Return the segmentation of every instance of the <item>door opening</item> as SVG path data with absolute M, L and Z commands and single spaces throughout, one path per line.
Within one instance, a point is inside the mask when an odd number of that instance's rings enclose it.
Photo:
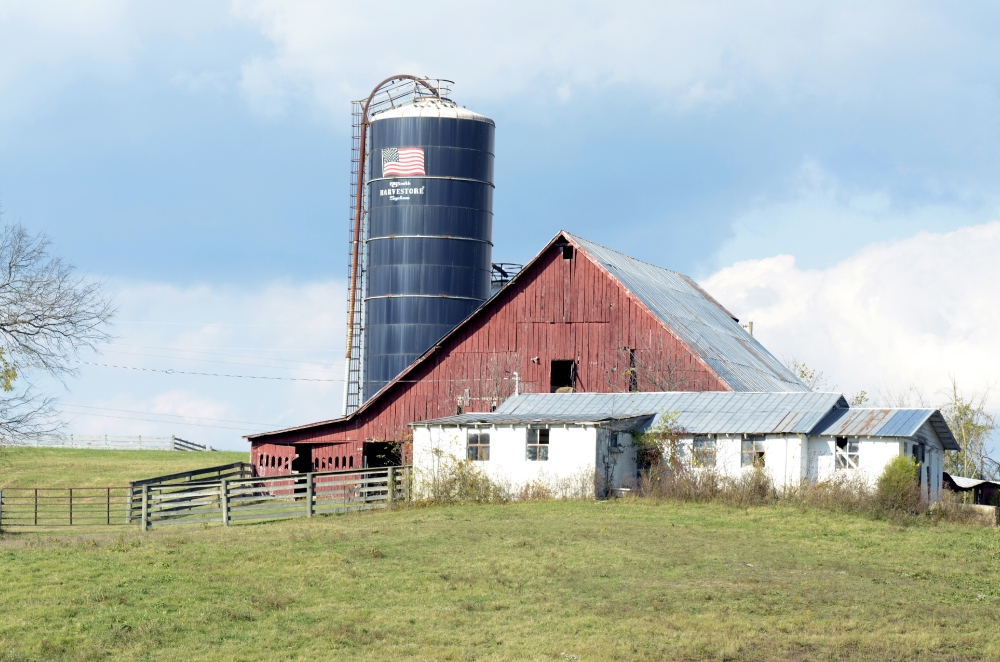
M 554 393 L 559 392 L 573 392 L 575 384 L 575 362 L 572 360 L 551 360 L 550 377 L 550 392 Z
M 312 447 L 307 445 L 296 445 L 293 447 L 296 452 L 291 467 L 292 473 L 308 473 L 313 471 L 312 464 Z

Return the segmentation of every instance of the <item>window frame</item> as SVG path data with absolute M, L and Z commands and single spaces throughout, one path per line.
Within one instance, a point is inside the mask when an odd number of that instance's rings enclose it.
M 547 428 L 527 428 L 525 438 L 525 461 L 549 461 L 549 450 L 551 443 L 551 429 Z
M 835 471 L 853 471 L 860 469 L 860 440 L 855 437 L 839 436 L 834 438 L 834 463 Z
M 482 462 L 489 461 L 490 457 L 490 431 L 478 429 L 467 431 L 466 440 L 466 459 L 469 461 Z M 485 443 L 482 442 L 485 437 Z
M 764 445 L 767 439 L 765 434 L 743 434 L 741 441 L 741 467 L 758 467 L 763 468 L 765 465 L 765 450 Z
M 715 468 L 717 464 L 718 440 L 716 434 L 704 434 L 692 436 L 691 459 L 692 466 L 699 468 Z

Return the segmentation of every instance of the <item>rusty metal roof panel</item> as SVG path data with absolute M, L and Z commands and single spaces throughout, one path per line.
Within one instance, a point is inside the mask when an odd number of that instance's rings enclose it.
M 670 328 L 735 391 L 750 392 L 779 392 L 808 391 L 807 387 L 738 323 L 721 305 L 690 279 L 683 275 L 636 259 L 600 245 L 564 232 L 566 236 L 602 266 Z
M 580 420 L 597 420 L 603 417 L 639 416 L 653 411 L 657 414 L 651 424 L 655 425 L 665 414 L 677 412 L 677 423 L 689 432 L 697 434 L 780 433 L 809 433 L 836 408 L 847 408 L 847 402 L 840 393 L 795 392 L 782 393 L 714 392 L 598 393 L 523 394 L 508 399 L 493 413 L 497 416 L 547 416 L 576 417 Z
M 925 423 L 929 422 L 946 450 L 960 450 L 959 446 L 944 418 L 938 409 L 926 409 L 851 408 L 846 410 L 834 410 L 812 431 L 813 435 L 887 437 L 913 437 Z

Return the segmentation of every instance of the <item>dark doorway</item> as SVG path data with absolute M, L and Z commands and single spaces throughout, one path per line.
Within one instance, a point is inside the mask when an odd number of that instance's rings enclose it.
M 373 468 L 395 466 L 400 466 L 402 462 L 401 449 L 399 443 L 389 442 L 365 442 L 363 446 L 363 459 L 362 466 L 366 468 Z
M 550 393 L 561 392 L 560 389 L 573 389 L 575 385 L 575 362 L 572 360 L 551 360 L 550 379 Z
M 312 464 L 312 447 L 304 445 L 297 445 L 293 447 L 297 453 L 292 462 L 292 473 L 308 473 L 313 471 Z

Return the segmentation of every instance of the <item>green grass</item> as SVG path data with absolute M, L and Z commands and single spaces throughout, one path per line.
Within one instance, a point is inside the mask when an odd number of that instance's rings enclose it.
M 249 461 L 249 453 L 227 452 L 135 451 L 91 450 L 1 447 L 0 452 L 0 489 L 11 487 L 90 487 L 125 486 L 129 481 L 210 466 Z
M 620 502 L 533 502 L 505 505 L 432 507 L 234 527 L 178 527 L 104 535 L 9 534 L 0 539 L 0 660 L 583 660 L 1000 660 L 1000 534 L 998 530 L 926 523 L 909 526 L 822 511 L 772 507 L 751 508 L 624 501 Z

